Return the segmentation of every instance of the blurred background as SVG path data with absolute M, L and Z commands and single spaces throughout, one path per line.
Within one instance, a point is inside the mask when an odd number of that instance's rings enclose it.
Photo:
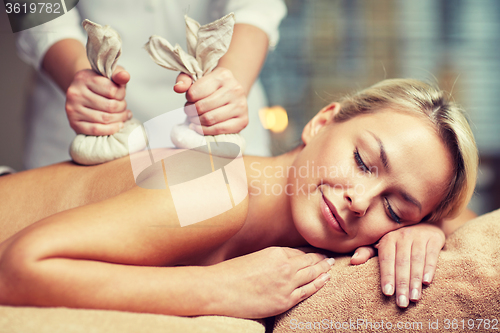
M 481 166 L 476 194 L 469 207 L 480 214 L 500 207 L 500 97 L 500 1 L 495 0 L 287 0 L 288 14 L 280 26 L 281 39 L 275 50 L 269 55 L 261 75 L 272 108 L 260 111 L 261 120 L 272 132 L 272 154 L 280 154 L 298 145 L 302 128 L 313 115 L 325 105 L 343 95 L 368 86 L 386 78 L 409 77 L 436 82 L 467 110 L 481 155 Z M 30 86 L 32 70 L 17 58 L 14 38 L 2 3 L 0 20 L 0 165 L 7 165 L 22 171 L 22 160 L 25 95 Z

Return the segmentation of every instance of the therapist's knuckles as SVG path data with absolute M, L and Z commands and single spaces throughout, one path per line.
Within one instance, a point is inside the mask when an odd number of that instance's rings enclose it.
M 106 124 L 119 123 L 128 120 L 128 113 L 129 112 L 125 111 L 117 114 L 113 114 L 104 112 L 99 112 L 99 116 L 95 118 L 95 122 Z
M 207 112 L 200 116 L 199 117 L 199 123 L 202 125 L 206 126 L 210 126 L 215 125 L 219 121 L 214 113 L 215 112 Z
M 118 100 L 112 99 L 108 99 L 105 103 L 104 101 L 103 107 L 101 111 L 105 111 L 111 113 L 123 112 L 127 108 L 127 104 L 125 100 L 120 101 Z
M 224 123 L 220 123 L 212 126 L 202 126 L 202 129 L 205 134 L 212 135 L 216 135 L 232 133 L 230 132 L 230 128 Z
M 120 122 L 121 123 L 116 123 L 107 125 L 99 124 L 86 124 L 86 125 L 83 130 L 85 132 L 79 134 L 84 134 L 94 136 L 101 136 L 112 135 L 119 131 L 122 127 L 123 129 L 124 124 Z
M 199 101 L 202 97 L 201 92 L 202 94 L 202 89 L 198 88 L 198 86 L 193 85 L 187 90 L 186 95 L 186 100 L 191 103 L 195 103 Z
M 230 87 L 229 91 L 233 96 L 238 97 L 245 97 L 245 90 L 244 90 L 242 85 L 233 78 L 229 83 Z
M 228 81 L 235 78 L 231 70 L 228 69 L 223 67 L 218 67 L 212 72 L 215 77 L 220 81 L 223 83 L 223 82 Z

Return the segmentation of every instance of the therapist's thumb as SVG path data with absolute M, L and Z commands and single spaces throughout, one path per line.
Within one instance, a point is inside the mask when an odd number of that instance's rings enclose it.
M 118 85 L 124 85 L 128 83 L 130 79 L 130 74 L 122 68 L 121 67 L 117 67 L 117 68 L 113 74 L 112 77 L 112 81 Z
M 176 80 L 176 84 L 174 86 L 174 91 L 178 93 L 184 93 L 189 89 L 192 84 L 193 81 L 191 77 L 186 74 L 182 73 L 180 73 L 177 78 Z

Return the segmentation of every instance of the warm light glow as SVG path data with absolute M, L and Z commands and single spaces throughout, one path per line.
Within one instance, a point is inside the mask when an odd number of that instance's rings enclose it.
M 288 124 L 288 118 L 286 110 L 280 106 L 275 106 L 271 107 L 262 108 L 259 112 L 259 117 L 264 128 L 271 130 L 273 132 L 278 133 L 282 132 L 287 128 Z

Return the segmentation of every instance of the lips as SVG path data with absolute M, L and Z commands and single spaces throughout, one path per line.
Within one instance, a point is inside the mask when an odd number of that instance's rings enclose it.
M 345 223 L 339 215 L 332 203 L 325 197 L 322 192 L 322 199 L 320 205 L 321 210 L 322 214 L 325 219 L 333 229 L 343 234 L 347 234 L 344 229 Z

